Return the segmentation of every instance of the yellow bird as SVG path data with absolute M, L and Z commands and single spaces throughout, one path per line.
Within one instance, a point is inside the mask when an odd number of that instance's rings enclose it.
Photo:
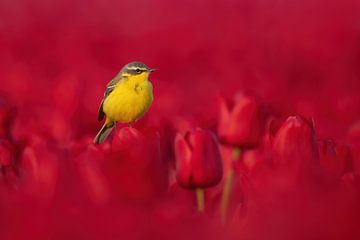
M 115 126 L 116 122 L 129 123 L 132 127 L 132 123 L 142 117 L 149 108 L 153 100 L 153 91 L 151 82 L 148 80 L 149 74 L 156 70 L 146 66 L 143 62 L 131 62 L 123 67 L 122 69 L 116 77 L 110 81 L 106 88 L 103 99 L 100 105 L 98 113 L 98 121 L 101 121 L 106 115 L 106 121 L 94 139 L 94 144 L 101 144 L 107 137 Z

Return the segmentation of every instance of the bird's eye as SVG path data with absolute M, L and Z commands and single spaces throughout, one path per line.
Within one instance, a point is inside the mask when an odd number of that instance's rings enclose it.
M 135 69 L 136 74 L 137 73 L 141 73 L 141 71 L 138 67 L 137 69 Z

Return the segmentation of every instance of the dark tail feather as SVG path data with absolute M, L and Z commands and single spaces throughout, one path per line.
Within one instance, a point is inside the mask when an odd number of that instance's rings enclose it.
M 100 130 L 94 139 L 93 143 L 96 144 L 100 144 L 105 141 L 108 136 L 111 132 L 115 125 L 115 123 L 114 123 L 110 125 L 105 123 Z

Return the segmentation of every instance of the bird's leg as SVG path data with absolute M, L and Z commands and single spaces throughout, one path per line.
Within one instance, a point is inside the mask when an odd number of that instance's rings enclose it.
M 117 123 L 116 122 L 112 123 L 114 124 L 114 128 L 116 133 L 118 132 L 117 125 Z
M 133 122 L 130 122 L 129 125 L 130 128 L 133 128 Z

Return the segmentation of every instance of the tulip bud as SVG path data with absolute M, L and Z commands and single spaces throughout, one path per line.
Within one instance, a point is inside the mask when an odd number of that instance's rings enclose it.
M 54 197 L 59 176 L 59 157 L 57 152 L 50 148 L 45 139 L 40 138 L 35 136 L 36 137 L 32 137 L 32 142 L 27 146 L 25 148 L 22 154 L 20 163 L 22 171 L 26 185 L 27 191 L 29 194 L 34 196 L 45 201 L 50 201 Z
M 167 183 L 168 178 L 167 165 L 162 161 L 160 153 L 160 140 L 157 132 L 141 132 L 133 128 L 125 127 L 120 129 L 116 132 L 112 142 L 112 152 L 110 155 L 109 168 L 109 176 L 113 184 L 115 184 L 114 189 L 117 189 L 117 196 L 123 200 L 127 201 L 136 202 L 140 204 L 144 203 L 148 204 L 150 200 L 154 200 L 162 196 L 162 194 L 166 192 L 168 184 Z
M 315 136 L 315 132 L 313 127 L 311 123 L 307 120 L 299 116 L 293 116 L 288 118 L 278 131 L 274 139 L 273 144 L 273 160 L 275 165 L 295 165 L 307 162 L 311 162 L 318 159 L 318 151 Z
M 112 144 L 112 151 L 115 152 L 126 152 L 132 154 L 141 154 L 140 152 L 135 150 L 139 150 L 143 144 L 145 140 L 143 134 L 134 128 L 132 128 L 124 127 L 117 131 L 116 135 L 113 139 Z
M 96 204 L 103 204 L 107 203 L 110 197 L 110 190 L 109 183 L 103 168 L 105 160 L 104 154 L 99 145 L 94 145 L 91 138 L 86 138 L 81 141 L 79 141 L 73 144 L 71 150 L 71 154 L 72 162 L 76 163 L 77 174 L 80 178 L 82 185 L 85 189 L 91 201 Z
M 176 177 L 179 184 L 184 187 L 189 188 L 202 188 L 214 186 L 220 182 L 223 172 L 222 162 L 220 154 L 219 147 L 216 137 L 211 131 L 207 130 L 196 129 L 188 132 L 183 136 L 179 134 L 176 136 L 175 143 L 176 169 Z
M 264 121 L 264 115 L 262 110 L 260 106 L 257 101 L 253 98 L 245 95 L 241 95 L 236 99 L 234 104 L 232 108 L 230 108 L 228 103 L 222 98 L 220 100 L 220 116 L 218 130 L 219 137 L 222 142 L 239 147 L 251 147 L 255 146 L 260 142 L 263 129 Z

